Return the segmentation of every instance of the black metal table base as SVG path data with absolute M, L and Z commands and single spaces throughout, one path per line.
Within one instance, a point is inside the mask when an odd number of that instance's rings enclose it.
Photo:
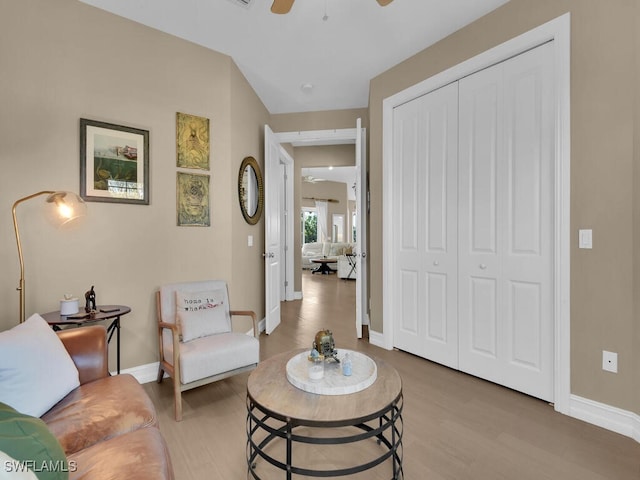
M 120 316 L 117 316 L 107 328 L 107 332 L 108 338 L 107 342 L 110 343 L 110 342 L 115 330 L 117 333 L 116 339 L 117 345 L 117 374 L 120 375 Z
M 364 418 L 358 419 L 357 423 L 348 421 L 334 422 L 304 422 L 280 416 L 266 410 L 247 397 L 247 461 L 248 469 L 247 478 L 257 480 L 261 478 L 257 473 L 259 460 L 263 460 L 286 473 L 286 479 L 291 480 L 293 475 L 300 475 L 325 478 L 351 475 L 374 468 L 386 461 L 391 464 L 391 480 L 403 480 L 402 457 L 402 444 L 403 428 L 402 415 L 403 401 L 401 393 L 396 400 L 382 411 Z M 382 447 L 380 455 L 365 462 L 346 468 L 330 470 L 318 470 L 294 464 L 293 452 L 295 444 L 310 444 L 320 446 L 350 444 L 368 440 L 375 441 Z M 314 429 L 324 429 L 350 427 L 349 431 L 353 431 L 358 433 L 335 436 L 315 436 L 295 433 L 298 427 L 310 427 L 313 434 Z M 284 440 L 286 449 L 284 462 L 275 458 L 266 452 L 266 447 L 274 440 Z
M 348 274 L 345 278 L 346 279 L 355 279 L 355 272 L 356 266 L 355 255 L 346 255 L 348 261 L 348 265 L 350 269 L 349 273 Z M 351 276 L 354 275 L 353 277 Z
M 328 263 L 320 263 L 318 267 L 316 269 L 312 270 L 312 274 L 318 273 L 323 274 L 329 274 L 334 273 L 337 271 L 328 266 Z M 331 262 L 334 263 L 336 262 Z

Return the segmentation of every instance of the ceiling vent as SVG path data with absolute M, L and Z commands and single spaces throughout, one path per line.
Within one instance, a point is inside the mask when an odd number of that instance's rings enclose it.
M 233 3 L 242 6 L 246 8 L 249 8 L 252 4 L 254 0 L 229 0 Z

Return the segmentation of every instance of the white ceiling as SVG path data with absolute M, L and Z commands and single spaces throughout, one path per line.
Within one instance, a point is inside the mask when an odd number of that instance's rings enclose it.
M 352 186 L 355 185 L 356 179 L 356 166 L 342 166 L 340 167 L 306 167 L 301 169 L 303 181 L 311 179 L 314 181 L 326 181 L 339 182 L 347 184 L 347 195 L 349 200 L 355 201 L 355 192 Z
M 375 0 L 297 0 L 288 15 L 275 15 L 270 12 L 271 0 L 252 0 L 249 7 L 242 6 L 235 0 L 80 0 L 86 3 L 231 56 L 271 114 L 368 107 L 369 80 L 503 4 L 509 0 L 396 0 L 386 7 L 380 7 Z M 313 84 L 311 91 L 302 91 L 303 84 Z
M 305 167 L 301 169 L 301 174 L 304 176 L 310 176 L 316 179 L 346 183 L 350 185 L 355 184 L 356 178 L 356 170 L 355 166 L 341 166 L 339 167 Z

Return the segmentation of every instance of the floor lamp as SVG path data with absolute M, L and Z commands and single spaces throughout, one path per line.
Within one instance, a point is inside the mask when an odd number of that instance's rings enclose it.
M 61 226 L 75 219 L 86 215 L 86 203 L 76 194 L 71 192 L 59 191 L 41 191 L 19 199 L 13 205 L 12 210 L 13 222 L 17 245 L 20 265 L 20 279 L 18 288 L 20 299 L 20 323 L 25 322 L 25 289 L 24 266 L 23 255 L 16 213 L 16 207 L 20 204 L 24 202 L 40 196 L 47 195 L 46 199 L 47 209 L 57 225 Z

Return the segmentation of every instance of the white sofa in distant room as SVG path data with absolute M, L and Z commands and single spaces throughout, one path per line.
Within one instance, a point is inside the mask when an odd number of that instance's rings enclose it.
M 324 257 L 331 258 L 335 258 L 338 262 L 338 257 L 353 251 L 354 245 L 353 243 L 345 242 L 314 242 L 304 244 L 302 248 L 302 269 L 313 269 L 317 267 L 317 265 L 312 263 L 311 260 Z

